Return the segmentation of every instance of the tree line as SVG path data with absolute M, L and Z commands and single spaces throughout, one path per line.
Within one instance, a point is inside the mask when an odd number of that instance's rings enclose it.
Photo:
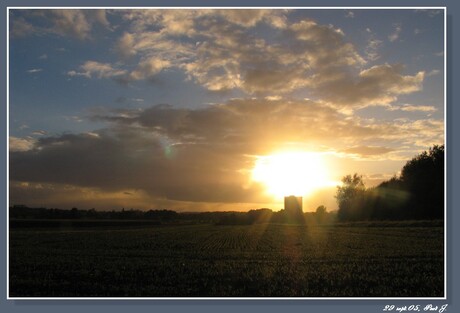
M 120 211 L 98 211 L 94 209 L 87 210 L 75 208 L 69 210 L 54 208 L 30 208 L 22 205 L 10 207 L 9 214 L 11 220 L 76 220 L 81 221 L 102 220 L 149 221 L 163 224 L 172 223 L 210 223 L 218 225 L 249 225 L 261 223 L 278 223 L 301 224 L 313 225 L 314 224 L 329 224 L 334 222 L 336 217 L 335 212 L 327 212 L 326 207 L 321 206 L 314 212 L 301 213 L 294 215 L 284 210 L 275 212 L 267 208 L 255 209 L 244 212 L 231 211 L 219 212 L 179 212 L 164 209 L 143 211 L 134 209 L 123 209 Z
M 355 174 L 343 177 L 341 186 L 337 186 L 336 198 L 338 205 L 338 220 L 343 221 L 376 220 L 432 220 L 444 218 L 444 145 L 436 145 L 421 153 L 406 163 L 399 176 L 395 176 L 373 188 L 366 188 L 361 175 Z

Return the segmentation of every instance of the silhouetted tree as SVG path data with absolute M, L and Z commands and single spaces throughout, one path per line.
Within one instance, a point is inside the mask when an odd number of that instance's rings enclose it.
M 395 176 L 389 180 L 383 182 L 375 188 L 366 189 L 362 181 L 362 177 L 356 174 L 345 176 L 342 180 L 343 186 L 338 186 L 336 197 L 339 207 L 338 216 L 339 220 L 390 220 L 413 219 L 442 219 L 444 211 L 444 146 L 435 145 L 427 151 L 423 152 L 406 163 L 402 169 L 400 178 Z
M 411 195 L 408 203 L 410 214 L 415 218 L 425 218 L 432 219 L 443 218 L 444 210 L 444 145 L 434 145 L 428 152 L 424 152 L 410 160 L 402 169 L 400 178 L 402 186 Z
M 356 173 L 352 175 L 354 176 L 349 175 L 342 177 L 342 186 L 337 186 L 336 199 L 339 207 L 338 216 L 339 220 L 356 220 L 361 218 L 361 203 L 364 197 L 365 190 L 365 186 L 362 179 L 362 176 Z
M 327 208 L 323 205 L 319 205 L 321 206 L 318 206 L 316 210 L 316 214 L 321 215 L 325 214 L 327 212 Z
M 411 217 L 406 208 L 409 194 L 405 189 L 401 181 L 398 177 L 394 176 L 389 180 L 383 182 L 376 187 L 369 190 L 368 191 L 372 201 L 372 205 L 369 209 L 372 211 L 371 215 L 371 219 L 376 220 L 393 220 L 410 219 Z
M 321 205 L 317 207 L 315 214 L 317 223 L 320 224 L 324 223 L 327 216 L 327 208 L 323 205 Z
M 262 209 L 251 210 L 246 213 L 248 217 L 248 219 L 251 224 L 258 223 L 264 223 L 269 222 L 271 218 L 273 213 L 271 209 L 265 208 L 260 208 Z

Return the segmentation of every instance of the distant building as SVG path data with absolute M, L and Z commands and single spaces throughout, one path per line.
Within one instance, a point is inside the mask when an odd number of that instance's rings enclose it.
M 302 205 L 302 197 L 297 197 L 292 195 L 284 198 L 284 208 L 287 213 L 301 213 L 303 212 Z

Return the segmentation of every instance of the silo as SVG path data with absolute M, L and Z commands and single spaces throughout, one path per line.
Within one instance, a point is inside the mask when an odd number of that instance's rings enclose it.
M 292 195 L 288 196 L 287 195 L 284 199 L 284 208 L 286 212 L 295 213 L 302 213 L 302 197 L 299 197 Z

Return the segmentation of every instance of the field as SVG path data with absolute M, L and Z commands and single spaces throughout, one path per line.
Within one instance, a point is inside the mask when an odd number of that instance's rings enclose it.
M 10 228 L 9 288 L 11 297 L 242 297 L 442 297 L 444 288 L 444 244 L 443 227 L 436 224 L 362 224 L 307 227 L 302 225 L 264 224 L 245 226 L 189 225 L 152 225 L 129 223 L 117 225 L 113 223 L 64 224 L 61 228 L 51 224 L 46 227 L 21 226 Z

